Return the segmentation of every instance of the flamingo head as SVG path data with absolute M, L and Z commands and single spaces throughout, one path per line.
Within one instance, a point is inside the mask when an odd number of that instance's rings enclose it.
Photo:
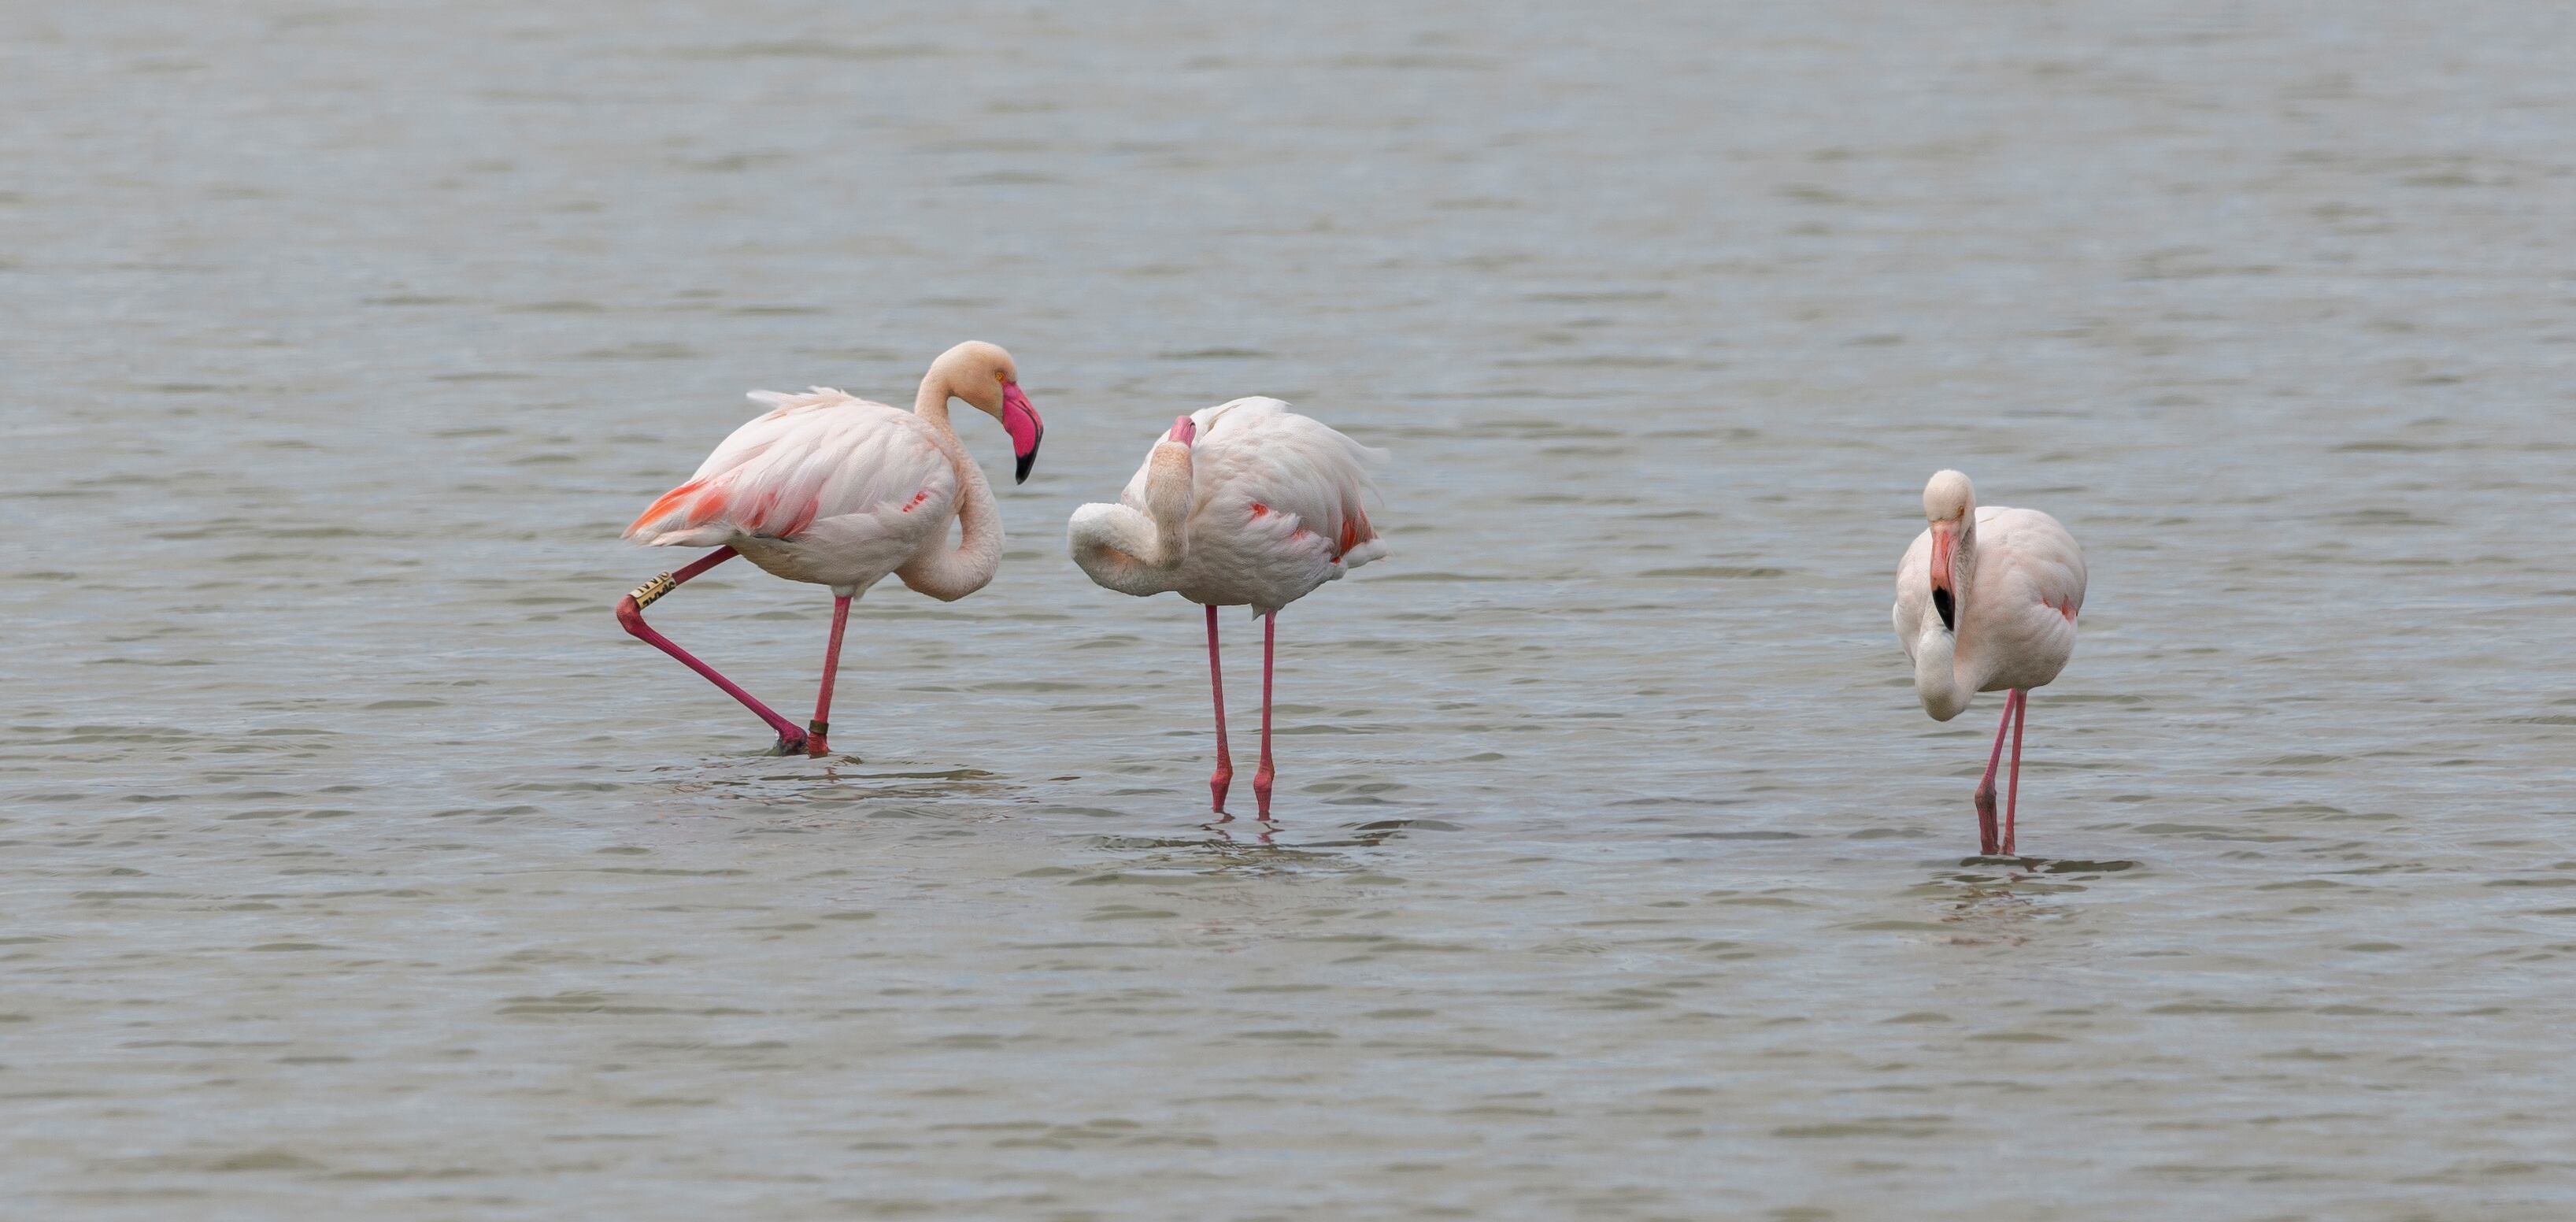
M 1019 385 L 1016 365 L 1009 353 L 997 345 L 981 341 L 966 341 L 949 349 L 933 365 L 923 384 L 924 392 L 943 401 L 950 394 L 997 418 L 1011 438 L 1016 461 L 1015 482 L 1025 482 L 1032 469 L 1044 431 L 1043 422 Z
M 1180 443 L 1186 445 L 1193 443 L 1197 427 L 1193 418 L 1188 415 L 1180 415 L 1166 435 L 1167 441 Z
M 1943 470 L 1932 477 L 1924 491 L 1924 508 L 1931 540 L 1931 553 L 1928 566 L 1932 601 L 1945 629 L 1955 633 L 1958 614 L 1958 573 L 1960 558 L 1972 544 L 1974 505 L 1973 487 L 1967 476 L 1954 470 Z

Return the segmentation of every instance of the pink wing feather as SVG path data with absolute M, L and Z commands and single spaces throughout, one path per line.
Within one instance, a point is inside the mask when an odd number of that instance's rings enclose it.
M 1229 522 L 1247 522 L 1245 529 L 1273 529 L 1285 540 L 1311 533 L 1321 541 L 1329 560 L 1355 568 L 1385 554 L 1366 512 L 1366 502 L 1376 491 L 1368 469 L 1385 460 L 1385 452 L 1365 447 L 1320 422 L 1291 411 L 1281 400 L 1253 396 L 1192 413 L 1198 432 L 1193 448 L 1195 494 L 1200 513 L 1216 513 Z M 1143 469 L 1122 494 L 1122 501 L 1143 511 Z
M 717 446 L 689 480 L 660 497 L 624 531 L 625 537 L 656 545 L 716 545 L 741 534 L 781 539 L 798 534 L 818 520 L 894 506 L 913 507 L 952 484 L 948 462 L 914 415 L 819 386 L 802 395 L 752 391 L 751 398 L 774 409 L 742 425 Z

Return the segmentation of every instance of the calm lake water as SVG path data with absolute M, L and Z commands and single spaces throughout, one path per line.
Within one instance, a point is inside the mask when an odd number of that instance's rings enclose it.
M 2556 4 L 1936 4 L 929 5 L 24 5 L 0 18 L 0 317 L 7 318 L 0 677 L 0 1193 L 30 1217 L 971 1218 L 2558 1219 L 2576 1215 L 2576 633 L 2575 10 Z M 999 497 L 1011 540 L 1001 578 L 955 606 L 882 586 L 855 613 L 829 761 L 767 758 L 759 724 L 612 622 L 613 600 L 678 557 L 621 545 L 617 530 L 751 411 L 743 390 L 827 384 L 903 404 L 931 356 L 970 336 L 1008 344 L 1050 429 L 1036 476 Z M 1281 616 L 1279 827 L 1207 826 L 1208 715 L 1196 608 L 1095 589 L 1063 554 L 1068 512 L 1114 493 L 1177 411 L 1271 393 L 1394 453 L 1379 521 L 1395 554 Z M 1970 797 L 1999 700 L 1941 726 L 1919 711 L 1886 609 L 1926 475 L 1945 464 L 2068 522 L 2092 560 L 2082 646 L 2030 710 L 2019 863 L 1977 859 Z M 656 607 L 656 622 L 801 720 L 830 600 L 733 565 Z M 1225 617 L 1246 774 L 1258 628 Z M 1006 475 L 1002 431 L 966 418 L 966 443 Z

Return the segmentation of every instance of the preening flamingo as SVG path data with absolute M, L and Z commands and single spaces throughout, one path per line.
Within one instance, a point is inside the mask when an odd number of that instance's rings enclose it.
M 1252 396 L 1179 417 L 1114 504 L 1085 504 L 1069 519 L 1069 545 L 1074 560 L 1098 585 L 1140 597 L 1171 590 L 1205 606 L 1218 761 L 1210 781 L 1213 809 L 1222 814 L 1233 773 L 1227 746 L 1218 643 L 1217 607 L 1248 604 L 1265 622 L 1260 760 L 1253 781 L 1259 817 L 1267 819 L 1275 772 L 1270 744 L 1276 617 L 1279 609 L 1387 552 L 1367 517 L 1364 502 L 1373 489 L 1367 469 L 1386 457 L 1271 398 Z
M 2029 690 L 2053 681 L 2072 654 L 2086 586 L 2086 566 L 2076 541 L 2059 521 L 2040 510 L 1977 506 L 1970 478 L 1954 469 L 1932 475 L 1922 495 L 1928 526 L 1913 542 L 1900 562 L 1893 616 L 1895 632 L 1915 666 L 1915 686 L 1924 709 L 1936 720 L 1946 722 L 1967 708 L 1978 691 L 2008 691 L 1987 769 L 1975 795 L 1983 854 L 2012 854 L 2023 726 Z M 2013 753 L 2004 819 L 1999 839 L 1994 808 L 1996 770 L 2007 726 L 2012 731 Z
M 891 571 L 910 588 L 947 602 L 986 586 L 998 569 L 1004 539 L 988 481 L 951 429 L 948 402 L 954 397 L 998 418 L 1011 438 L 1017 462 L 1015 483 L 1026 481 L 1043 435 L 1043 423 L 1019 387 L 1015 363 L 999 345 L 969 340 L 940 355 L 923 377 L 912 413 L 822 387 L 797 395 L 755 391 L 749 397 L 773 408 L 728 435 L 689 480 L 659 498 L 625 530 L 625 537 L 655 546 L 713 546 L 716 550 L 635 590 L 617 605 L 618 619 L 627 631 L 669 654 L 741 702 L 778 732 L 780 753 L 826 754 L 829 710 L 850 603 Z M 835 605 L 816 711 L 808 728 L 802 730 L 649 626 L 641 610 L 680 585 L 737 554 L 782 578 L 832 587 Z M 948 544 L 952 519 L 963 527 L 957 545 Z

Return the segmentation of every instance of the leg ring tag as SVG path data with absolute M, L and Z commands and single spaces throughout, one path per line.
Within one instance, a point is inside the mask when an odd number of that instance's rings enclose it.
M 677 583 L 671 573 L 664 572 L 636 588 L 630 595 L 640 610 L 675 590 Z

